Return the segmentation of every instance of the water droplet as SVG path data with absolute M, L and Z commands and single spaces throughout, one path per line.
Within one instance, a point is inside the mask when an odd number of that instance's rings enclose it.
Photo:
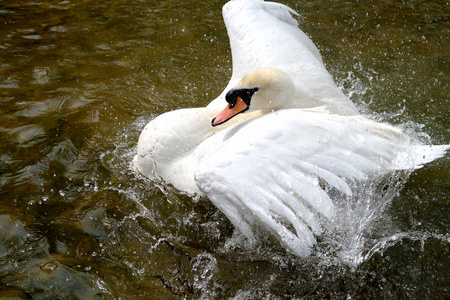
M 45 272 L 49 273 L 56 269 L 58 267 L 58 263 L 54 261 L 48 261 L 44 263 L 40 266 L 40 269 Z

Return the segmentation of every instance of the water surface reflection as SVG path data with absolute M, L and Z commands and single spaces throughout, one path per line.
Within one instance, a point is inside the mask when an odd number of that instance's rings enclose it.
M 303 260 L 288 255 L 269 241 L 260 249 L 247 249 L 241 245 L 233 247 L 233 230 L 227 219 L 205 199 L 191 199 L 167 187 L 161 189 L 133 172 L 131 163 L 140 130 L 153 116 L 172 109 L 204 105 L 221 92 L 229 78 L 231 65 L 227 37 L 220 13 L 222 1 L 39 1 L 20 1 L 0 1 L 0 215 L 0 297 L 33 298 L 212 298 L 234 297 L 238 299 L 283 298 L 445 298 L 449 296 L 450 261 L 449 244 L 449 157 L 442 159 L 413 173 L 403 188 L 365 233 L 366 248 L 359 249 L 364 260 L 355 267 L 325 259 L 333 256 L 324 245 L 316 256 Z M 329 70 L 353 101 L 374 118 L 400 125 L 422 140 L 439 144 L 450 142 L 448 105 L 449 7 L 445 1 L 379 1 L 341 2 L 323 0 L 319 1 L 284 1 L 301 14 L 299 21 L 301 27 L 319 47 Z

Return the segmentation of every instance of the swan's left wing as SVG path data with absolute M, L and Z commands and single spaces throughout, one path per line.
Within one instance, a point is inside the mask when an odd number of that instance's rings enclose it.
M 330 190 L 351 196 L 350 181 L 363 180 L 371 173 L 390 168 L 399 151 L 403 151 L 407 143 L 406 138 L 400 131 L 390 126 L 372 122 L 359 116 L 349 117 L 292 109 L 275 112 L 230 128 L 224 135 L 216 134 L 212 139 L 220 139 L 220 148 L 203 158 L 195 174 L 195 179 L 198 186 L 244 235 L 253 240 L 253 227 L 257 225 L 264 227 L 276 237 L 290 250 L 300 256 L 308 256 L 315 241 L 314 235 L 321 232 L 320 221 L 333 218 L 334 205 L 328 193 Z

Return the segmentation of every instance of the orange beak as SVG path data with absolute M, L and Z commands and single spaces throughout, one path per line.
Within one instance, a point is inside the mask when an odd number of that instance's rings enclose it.
M 227 121 L 240 113 L 241 113 L 245 111 L 250 107 L 242 100 L 242 98 L 238 96 L 235 104 L 233 107 L 231 103 L 221 112 L 212 120 L 212 126 L 216 126 L 226 122 Z

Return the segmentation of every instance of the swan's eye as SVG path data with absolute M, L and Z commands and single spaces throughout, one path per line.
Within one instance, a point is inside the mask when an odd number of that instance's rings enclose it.
M 226 101 L 230 104 L 230 108 L 233 108 L 236 104 L 236 103 L 239 97 L 240 98 L 249 106 L 250 106 L 251 99 L 254 93 L 258 91 L 260 89 L 256 87 L 257 88 L 248 89 L 244 88 L 240 89 L 233 89 L 228 92 L 225 97 Z

